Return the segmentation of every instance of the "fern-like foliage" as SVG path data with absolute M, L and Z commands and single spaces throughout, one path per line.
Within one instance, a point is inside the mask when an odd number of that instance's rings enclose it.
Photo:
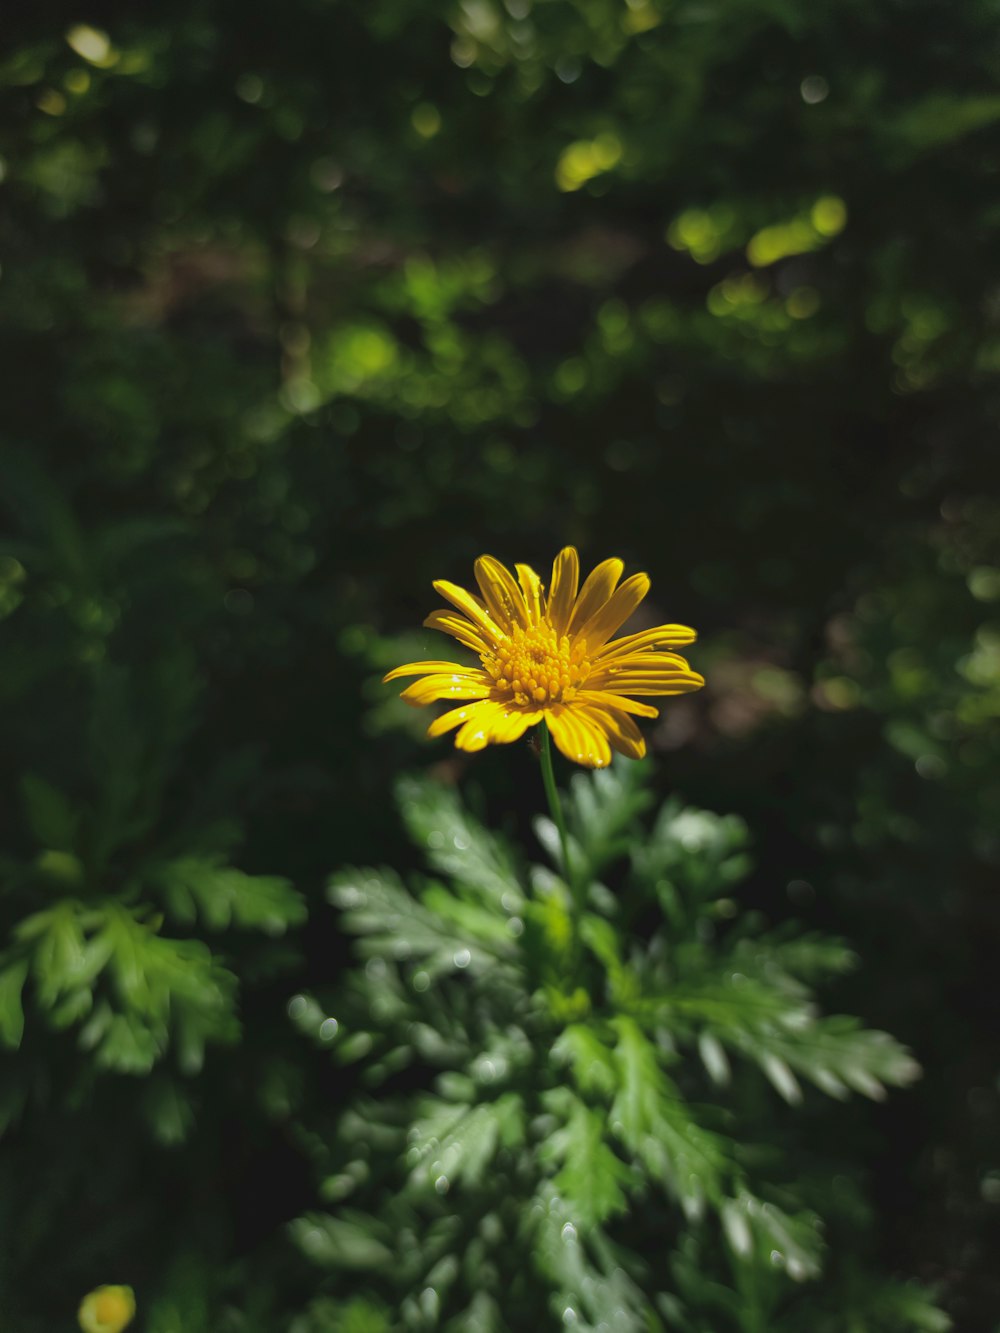
M 9 1069 L 0 1098 L 0 1131 L 32 1106 L 50 1103 L 54 1081 L 39 1044 L 56 1034 L 72 1040 L 78 1059 L 75 1074 L 83 1084 L 96 1072 L 144 1076 L 169 1059 L 161 1078 L 147 1085 L 138 1103 L 156 1138 L 175 1143 L 190 1127 L 185 1081 L 201 1069 L 209 1043 L 233 1043 L 240 1035 L 237 970 L 193 932 L 252 931 L 276 937 L 305 920 L 304 899 L 283 877 L 247 874 L 227 863 L 226 850 L 241 831 L 213 817 L 211 774 L 198 798 L 174 828 L 150 829 L 164 823 L 164 790 L 175 768 L 177 746 L 189 731 L 197 686 L 189 659 L 180 652 L 140 684 L 126 671 L 106 664 L 92 674 L 86 732 L 75 792 L 37 774 L 27 774 L 20 783 L 26 840 L 22 854 L 0 862 L 6 938 L 0 953 L 0 1045 L 6 1049 Z M 72 1099 L 73 1068 L 62 1049 L 61 1081 Z
M 874 1098 L 916 1076 L 917 1064 L 893 1039 L 849 1019 L 819 1015 L 811 988 L 854 962 L 842 943 L 767 925 L 732 898 L 748 869 L 747 833 L 740 821 L 668 803 L 640 824 L 651 803 L 641 764 L 574 778 L 568 803 L 573 870 L 588 886 L 586 909 L 576 921 L 554 828 L 541 819 L 537 833 L 553 864 L 523 865 L 508 845 L 473 818 L 453 791 L 429 781 L 402 784 L 400 809 L 432 872 L 411 887 L 388 869 L 347 870 L 332 878 L 329 895 L 356 941 L 363 968 L 329 1001 L 298 995 L 289 1009 L 295 1021 L 357 1080 L 358 1096 L 331 1134 L 303 1137 L 318 1163 L 330 1211 L 301 1218 L 292 1231 L 304 1252 L 329 1272 L 329 1289 L 302 1327 L 328 1328 L 367 1290 L 375 1328 L 391 1292 L 399 1329 L 500 1330 L 530 1328 L 723 1330 L 812 1329 L 822 1326 L 822 1303 L 806 1295 L 823 1262 L 823 1226 L 787 1163 L 759 1127 L 740 1122 L 743 1095 L 793 1103 L 803 1099 L 803 1082 L 836 1099 L 857 1092 Z M 887 1288 L 875 1280 L 853 1326 L 865 1333 L 946 1327 L 922 1292 Z M 661 1236 L 662 1265 L 644 1268 L 650 1233 Z M 912 1307 L 910 1326 L 896 1315 Z

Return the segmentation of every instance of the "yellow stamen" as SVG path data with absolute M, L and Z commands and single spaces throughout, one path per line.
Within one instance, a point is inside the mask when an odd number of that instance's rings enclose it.
M 566 634 L 560 638 L 552 627 L 544 623 L 525 629 L 515 624 L 505 640 L 493 653 L 482 656 L 483 665 L 495 682 L 497 691 L 512 702 L 523 706 L 570 701 L 590 673 L 591 663 L 586 654 L 586 641 L 581 639 L 571 640 Z

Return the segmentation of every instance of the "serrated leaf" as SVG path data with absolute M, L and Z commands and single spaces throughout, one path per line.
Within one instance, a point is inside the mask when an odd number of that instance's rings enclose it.
M 67 899 L 46 912 L 33 914 L 16 928 L 15 934 L 25 952 L 38 1004 L 50 1026 L 61 1029 L 86 1020 L 79 1036 L 81 1048 L 94 1050 L 97 1065 L 127 1073 L 146 1073 L 165 1052 L 173 1037 L 187 1067 L 197 1067 L 206 1041 L 230 1041 L 238 1029 L 235 1014 L 235 977 L 218 965 L 204 944 L 195 940 L 172 940 L 159 935 L 156 923 L 145 922 L 120 903 L 110 902 L 89 906 Z M 101 978 L 103 998 L 95 1005 L 95 990 Z
M 492 941 L 488 944 L 468 930 L 463 930 L 457 920 L 447 918 L 416 900 L 394 873 L 383 868 L 350 870 L 335 876 L 328 885 L 328 897 L 332 903 L 343 910 L 345 928 L 361 938 L 358 950 L 366 957 L 419 961 L 431 978 L 450 972 L 478 973 L 495 964 L 508 951 L 507 941 L 501 949 Z
M 773 1203 L 763 1201 L 744 1188 L 723 1206 L 722 1213 L 726 1235 L 737 1257 L 749 1262 L 754 1250 L 746 1245 L 748 1232 L 760 1247 L 760 1256 L 773 1266 L 782 1269 L 796 1282 L 819 1276 L 822 1242 L 818 1217 L 809 1211 L 792 1216 Z
M 905 1086 L 919 1077 L 920 1068 L 909 1052 L 886 1033 L 864 1029 L 857 1019 L 842 1015 L 811 1020 L 803 1026 L 773 1030 L 731 1030 L 730 1039 L 733 1044 L 756 1060 L 781 1093 L 792 1101 L 782 1085 L 792 1069 L 829 1095 L 843 1098 L 851 1089 L 874 1100 L 883 1100 L 888 1086 Z
M 644 784 L 646 769 L 641 762 L 616 760 L 610 767 L 587 774 L 576 773 L 571 780 L 567 812 L 569 830 L 578 855 L 582 855 L 589 875 L 594 878 L 609 863 L 629 850 L 637 817 L 650 805 L 652 798 Z
M 555 974 L 561 979 L 565 976 L 572 947 L 573 925 L 570 907 L 563 894 L 554 890 L 525 904 L 524 913 L 527 928 L 526 945 L 538 958 L 542 967 Z
M 773 982 L 784 982 L 793 990 L 801 989 L 800 983 L 814 983 L 847 973 L 858 965 L 858 957 L 842 940 L 816 933 L 793 933 L 794 927 L 790 926 L 740 942 L 733 958 L 734 965 L 749 973 L 754 972 Z
M 440 1101 L 429 1102 L 423 1116 L 416 1120 L 411 1130 L 408 1160 L 411 1165 L 411 1183 L 421 1189 L 432 1187 L 441 1192 L 460 1180 L 473 1185 L 478 1184 L 499 1146 L 512 1147 L 523 1142 L 525 1131 L 523 1103 L 516 1093 L 506 1092 L 495 1101 L 472 1106 Z
M 148 1074 L 165 1050 L 164 1031 L 141 1022 L 135 1015 L 128 1013 L 112 1013 L 94 1050 L 94 1061 L 98 1067 L 125 1074 L 138 1075 Z
M 579 928 L 581 938 L 587 947 L 605 967 L 609 997 L 615 1006 L 627 1009 L 639 998 L 641 986 L 634 970 L 627 966 L 622 955 L 622 943 L 613 922 L 589 913 L 582 915 Z
M 679 925 L 702 903 L 724 895 L 748 873 L 750 863 L 746 854 L 747 832 L 744 822 L 736 816 L 724 816 L 683 806 L 678 801 L 669 801 L 661 808 L 650 835 L 632 848 L 632 861 L 637 876 L 651 886 L 672 920 Z
M 479 902 L 471 902 L 457 897 L 441 884 L 430 884 L 420 896 L 424 906 L 444 922 L 451 923 L 458 934 L 465 938 L 473 937 L 481 941 L 494 952 L 511 953 L 514 938 L 509 929 L 509 918 L 498 913 L 491 907 L 485 907 Z
M 367 1270 L 376 1270 L 388 1267 L 393 1262 L 394 1256 L 392 1249 L 374 1234 L 375 1227 L 363 1215 L 352 1213 L 336 1218 L 326 1214 L 310 1213 L 292 1222 L 290 1229 L 293 1240 L 310 1260 L 325 1267 Z
M 565 1028 L 553 1046 L 552 1055 L 557 1062 L 568 1064 L 578 1089 L 585 1094 L 596 1093 L 611 1097 L 618 1088 L 618 1067 L 612 1052 L 592 1029 L 582 1024 L 571 1024 Z
M 155 878 L 170 912 L 177 920 L 188 923 L 200 918 L 210 930 L 224 930 L 232 924 L 248 929 L 259 930 L 273 936 L 281 935 L 288 927 L 302 924 L 307 917 L 304 898 L 286 879 L 276 876 L 251 875 L 207 858 L 184 857 L 158 867 Z
M 716 1203 L 722 1197 L 725 1178 L 731 1166 L 723 1139 L 703 1128 L 662 1069 L 656 1050 L 634 1020 L 620 1017 L 613 1022 L 618 1038 L 614 1051 L 619 1069 L 619 1089 L 611 1108 L 610 1119 L 612 1130 L 644 1166 L 676 1196 L 689 1215 L 698 1216 L 706 1198 Z
M 571 1094 L 559 1089 L 563 1095 L 552 1099 L 564 1121 L 563 1125 L 548 1137 L 542 1156 L 543 1161 L 564 1163 L 553 1181 L 576 1224 L 591 1228 L 626 1210 L 625 1188 L 632 1182 L 632 1171 L 611 1149 L 605 1139 L 606 1115 L 591 1108 Z
M 535 1262 L 554 1288 L 550 1306 L 554 1317 L 560 1324 L 590 1330 L 605 1327 L 617 1333 L 646 1333 L 651 1329 L 649 1305 L 644 1295 L 627 1274 L 623 1256 L 608 1240 L 598 1226 L 586 1230 L 577 1226 L 571 1208 L 551 1183 L 540 1186 L 535 1203 L 526 1211 Z
M 15 929 L 15 937 L 30 945 L 30 967 L 40 1004 L 47 1009 L 53 1008 L 63 994 L 82 986 L 90 985 L 106 964 L 110 953 L 110 947 L 105 941 L 94 938 L 89 932 L 96 918 L 78 902 L 67 899 L 51 908 L 25 919 Z
M 445 911 L 431 910 L 411 894 L 391 869 L 358 869 L 337 874 L 328 885 L 328 899 L 344 911 L 344 924 L 350 932 L 361 937 L 359 951 L 366 957 L 392 958 L 397 961 L 420 961 L 431 977 L 448 972 L 476 972 L 511 954 L 509 930 L 504 930 L 503 941 L 497 932 L 482 930 L 483 922 L 474 909 L 467 915 L 458 899 Z M 431 904 L 437 908 L 441 900 L 431 893 Z M 472 924 L 476 929 L 462 928 Z
M 519 910 L 524 897 L 512 854 L 504 842 L 485 828 L 472 816 L 455 791 L 439 783 L 411 778 L 402 780 L 398 786 L 401 813 L 416 843 L 423 848 L 429 862 L 434 869 L 454 879 L 457 885 L 470 887 L 507 912 Z
M 793 1104 L 802 1099 L 796 1075 L 807 1079 L 830 1096 L 844 1098 L 852 1089 L 876 1100 L 884 1096 L 887 1085 L 904 1086 L 919 1076 L 919 1067 L 907 1050 L 884 1033 L 864 1029 L 857 1019 L 842 1016 L 817 1018 L 807 993 L 799 985 L 789 985 L 780 974 L 772 982 L 730 970 L 719 976 L 680 983 L 664 994 L 646 997 L 633 1008 L 648 1026 L 659 1020 L 678 1035 L 716 1042 L 755 1061 L 783 1098 Z

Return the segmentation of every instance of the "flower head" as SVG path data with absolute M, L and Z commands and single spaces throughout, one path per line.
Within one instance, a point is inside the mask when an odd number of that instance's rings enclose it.
M 649 591 L 650 582 L 646 574 L 636 574 L 621 582 L 623 562 L 610 558 L 596 567 L 580 589 L 578 552 L 569 546 L 555 557 L 548 593 L 530 566 L 517 564 L 517 578 L 492 556 L 481 556 L 474 566 L 481 597 L 443 580 L 433 586 L 452 605 L 429 614 L 423 625 L 446 632 L 479 655 L 480 666 L 443 661 L 412 662 L 387 673 L 385 682 L 407 676 L 422 677 L 404 689 L 401 697 L 417 707 L 438 701 L 463 701 L 431 723 L 428 734 L 434 738 L 457 728 L 455 746 L 468 752 L 517 739 L 544 719 L 558 748 L 570 760 L 594 768 L 608 765 L 612 748 L 632 758 L 642 758 L 646 745 L 633 717 L 657 717 L 658 709 L 627 696 L 676 695 L 700 688 L 705 680 L 671 649 L 694 642 L 696 632 L 682 625 L 665 625 L 612 639 Z
M 133 1319 L 137 1308 L 132 1287 L 117 1285 L 104 1285 L 93 1290 L 84 1297 L 78 1312 L 79 1324 L 84 1333 L 121 1333 Z

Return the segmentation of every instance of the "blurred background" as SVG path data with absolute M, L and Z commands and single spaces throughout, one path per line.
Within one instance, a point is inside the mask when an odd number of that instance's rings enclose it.
M 280 5 L 174 0 L 157 6 L 41 3 L 9 11 L 0 66 L 0 346 L 4 375 L 0 492 L 3 952 L 0 970 L 0 1117 L 8 1134 L 0 1168 L 0 1314 L 13 1333 L 56 1333 L 99 1281 L 133 1282 L 152 1330 L 214 1333 L 236 1291 L 246 1328 L 284 1329 L 309 1290 L 285 1227 L 317 1198 L 307 1140 L 343 1092 L 339 1077 L 291 1027 L 286 1005 L 303 987 L 334 982 L 350 958 L 322 889 L 327 874 L 351 859 L 411 860 L 390 796 L 397 773 L 426 766 L 480 787 L 489 810 L 527 816 L 541 801 L 520 749 L 460 761 L 378 678 L 394 662 L 441 652 L 420 621 L 435 603 L 432 578 L 466 583 L 481 551 L 546 568 L 560 545 L 577 543 L 587 566 L 614 553 L 653 576 L 652 617 L 697 625 L 706 691 L 668 706 L 651 734 L 660 789 L 748 821 L 756 848 L 753 906 L 848 938 L 862 965 L 825 1000 L 893 1033 L 915 1050 L 926 1076 L 876 1110 L 816 1112 L 812 1132 L 836 1136 L 871 1201 L 871 1262 L 934 1287 L 959 1330 L 993 1330 L 1000 1309 L 997 954 L 1000 943 L 1000 508 L 995 437 L 1000 408 L 1000 29 L 994 4 L 713 0 L 288 0 Z

